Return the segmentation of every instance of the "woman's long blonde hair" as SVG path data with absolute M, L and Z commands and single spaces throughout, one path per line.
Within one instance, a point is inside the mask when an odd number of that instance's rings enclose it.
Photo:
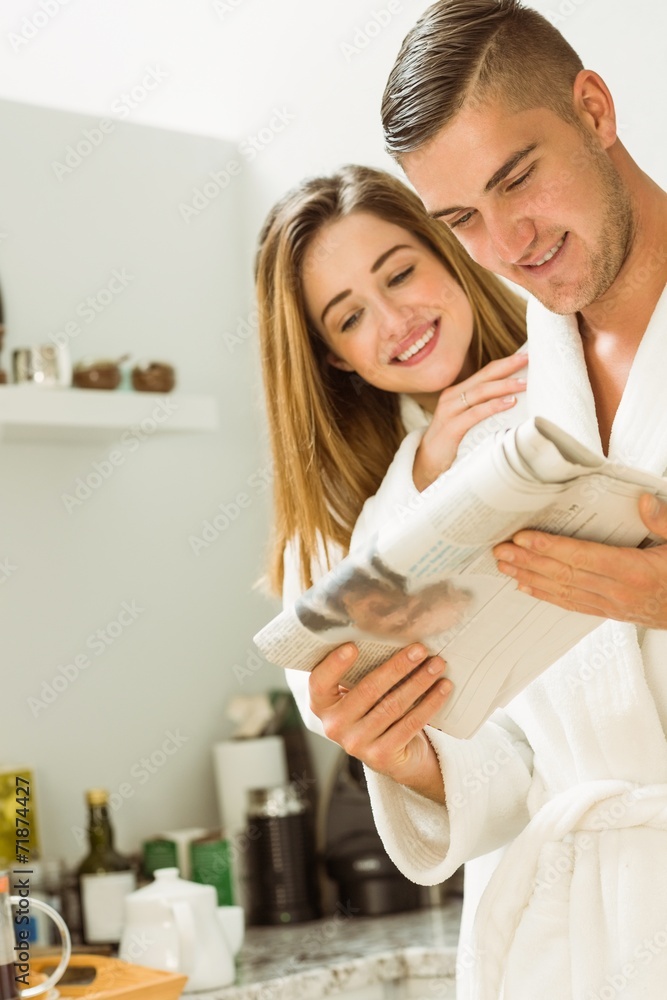
M 307 179 L 281 199 L 269 213 L 260 236 L 255 270 L 262 366 L 274 469 L 274 522 L 267 578 L 272 590 L 280 592 L 283 581 L 283 558 L 287 543 L 293 539 L 297 545 L 303 586 L 312 585 L 312 566 L 324 555 L 329 565 L 331 544 L 348 551 L 351 534 L 365 500 L 376 492 L 405 433 L 399 414 L 399 396 L 364 383 L 356 374 L 342 371 L 327 362 L 327 346 L 307 318 L 302 285 L 304 254 L 323 226 L 356 211 L 365 211 L 409 231 L 437 255 L 465 291 L 473 310 L 472 358 L 477 367 L 514 352 L 525 340 L 525 302 L 494 277 L 473 262 L 443 224 L 430 220 L 416 194 L 387 172 L 350 164 L 331 176 Z

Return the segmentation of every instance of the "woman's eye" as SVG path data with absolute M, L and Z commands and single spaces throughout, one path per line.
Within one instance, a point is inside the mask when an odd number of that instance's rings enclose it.
M 414 269 L 414 265 L 412 265 L 391 278 L 388 283 L 391 286 L 397 285 L 401 283 L 409 277 L 413 273 Z
M 362 313 L 358 311 L 353 314 L 345 319 L 341 326 L 341 331 L 345 332 L 351 329 L 356 326 Z

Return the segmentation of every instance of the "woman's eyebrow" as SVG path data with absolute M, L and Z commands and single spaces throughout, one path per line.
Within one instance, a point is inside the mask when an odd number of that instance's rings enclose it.
M 397 244 L 381 254 L 370 268 L 370 273 L 376 273 L 377 271 L 393 253 L 401 249 L 410 248 L 408 244 Z M 321 322 L 324 323 L 325 317 L 329 310 L 345 298 L 351 294 L 351 289 L 347 289 L 335 295 L 325 307 L 321 315 Z
M 339 293 L 331 299 L 329 303 L 325 307 L 321 315 L 321 322 L 324 323 L 325 316 L 327 315 L 328 311 L 352 293 L 350 288 Z
M 393 253 L 401 249 L 410 248 L 405 244 L 398 244 L 383 253 L 375 262 L 370 269 L 370 273 L 375 273 Z

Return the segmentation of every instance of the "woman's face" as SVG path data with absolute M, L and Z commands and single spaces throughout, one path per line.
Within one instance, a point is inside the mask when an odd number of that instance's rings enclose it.
M 361 210 L 322 227 L 306 252 L 303 267 L 303 289 L 308 316 L 330 349 L 329 362 L 345 371 L 355 372 L 368 383 L 386 391 L 407 393 L 432 410 L 442 389 L 474 372 L 469 357 L 473 328 L 473 314 L 466 295 L 436 255 L 407 230 Z

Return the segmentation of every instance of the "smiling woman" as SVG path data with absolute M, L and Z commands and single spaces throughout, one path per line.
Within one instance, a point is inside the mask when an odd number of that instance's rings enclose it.
M 470 354 L 474 324 L 472 308 L 465 292 L 435 252 L 401 227 L 365 211 L 356 211 L 323 227 L 321 237 L 332 250 L 326 260 L 318 259 L 316 246 L 311 245 L 305 255 L 303 288 L 306 311 L 320 337 L 330 348 L 326 360 L 341 371 L 354 372 L 371 385 L 389 392 L 410 392 L 425 408 L 434 409 L 441 389 L 474 373 L 475 366 Z
M 405 410 L 411 405 L 423 427 L 435 415 L 423 439 L 428 468 L 422 486 L 450 465 L 462 436 L 481 419 L 512 406 L 524 384 L 514 376 L 526 363 L 525 357 L 509 357 L 525 340 L 524 302 L 471 261 L 445 227 L 429 218 L 415 194 L 390 174 L 362 166 L 348 166 L 332 176 L 307 180 L 290 192 L 271 210 L 261 233 L 256 272 L 263 371 L 274 462 L 274 530 L 268 580 L 275 591 L 283 587 L 286 549 L 304 587 L 348 551 L 351 534 L 364 502 L 376 492 L 410 424 Z

